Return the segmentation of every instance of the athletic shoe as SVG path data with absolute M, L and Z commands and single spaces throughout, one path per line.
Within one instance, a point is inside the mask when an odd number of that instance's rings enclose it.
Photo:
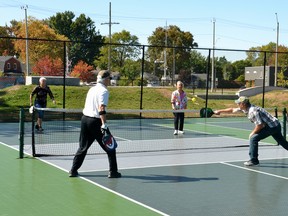
M 174 133 L 174 135 L 177 135 L 178 134 L 178 130 L 175 130 Z
M 39 127 L 39 131 L 43 132 L 41 131 L 45 130 L 41 127 Z
M 184 131 L 180 131 L 179 129 L 178 133 L 180 134 L 184 134 Z
M 79 173 L 76 171 L 70 171 L 69 173 L 69 177 L 78 177 Z
M 109 172 L 108 178 L 121 178 L 122 177 L 121 173 L 117 172 Z
M 250 160 L 246 162 L 244 162 L 245 167 L 246 166 L 255 166 L 259 165 L 259 161 L 254 161 Z

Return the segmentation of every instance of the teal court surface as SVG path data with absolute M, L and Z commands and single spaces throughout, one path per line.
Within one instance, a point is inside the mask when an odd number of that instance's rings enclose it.
M 207 122 L 198 122 L 194 119 L 187 119 L 184 135 L 174 136 L 171 122 L 153 122 L 153 129 L 143 121 L 140 129 L 138 124 L 128 123 L 134 130 L 133 134 L 125 123 L 118 127 L 114 121 L 109 124 L 111 131 L 113 131 L 119 146 L 118 159 L 118 167 L 123 177 L 119 179 L 107 179 L 108 157 L 100 151 L 94 142 L 95 152 L 88 155 L 79 171 L 80 178 L 68 178 L 68 172 L 72 163 L 73 155 L 54 155 L 46 150 L 58 145 L 47 138 L 50 132 L 48 122 L 43 134 L 35 134 L 35 140 L 39 139 L 44 142 L 35 147 L 41 154 L 47 152 L 52 155 L 41 157 L 32 157 L 31 137 L 29 127 L 25 132 L 24 158 L 19 160 L 19 125 L 15 123 L 0 123 L 1 185 L 0 215 L 68 215 L 192 215 L 214 215 L 229 216 L 234 215 L 265 216 L 272 215 L 281 216 L 287 215 L 288 207 L 287 203 L 288 189 L 288 152 L 278 145 L 271 139 L 264 140 L 259 147 L 260 166 L 254 167 L 244 167 L 242 163 L 248 159 L 248 135 L 251 127 L 230 119 L 223 122 L 215 122 L 212 118 Z M 68 125 L 70 131 L 75 129 L 75 136 L 71 134 L 67 135 L 77 143 L 79 128 L 79 122 L 74 122 Z M 62 136 L 55 131 L 53 137 Z M 138 144 L 146 147 L 129 147 Z M 66 145 L 62 139 L 60 147 Z M 40 145 L 45 145 L 41 150 Z

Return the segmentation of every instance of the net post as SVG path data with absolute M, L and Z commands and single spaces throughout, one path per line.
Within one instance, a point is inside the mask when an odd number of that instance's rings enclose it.
M 285 107 L 283 110 L 283 136 L 286 141 L 286 130 L 287 116 L 287 111 Z
M 278 110 L 276 106 L 274 109 L 275 113 L 275 117 L 278 118 Z
M 34 130 L 35 126 L 35 112 L 36 112 L 33 106 L 32 116 L 31 114 L 32 118 L 31 120 L 32 126 L 32 135 L 31 133 L 32 141 L 31 139 L 32 143 L 32 154 L 34 158 L 35 154 L 35 128 Z
M 25 115 L 23 107 L 21 107 L 19 115 L 20 122 L 19 123 L 19 158 L 22 159 L 23 159 L 24 153 L 24 127 Z

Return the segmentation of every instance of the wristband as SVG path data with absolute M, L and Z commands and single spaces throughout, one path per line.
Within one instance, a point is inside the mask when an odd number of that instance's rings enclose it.
M 100 110 L 99 115 L 103 115 L 106 114 L 106 111 L 104 110 L 105 111 L 101 111 Z

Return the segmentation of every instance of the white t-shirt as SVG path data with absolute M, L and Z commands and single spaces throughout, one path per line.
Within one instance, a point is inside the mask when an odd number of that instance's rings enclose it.
M 109 92 L 107 88 L 104 84 L 100 83 L 97 83 L 95 87 L 90 88 L 87 94 L 84 107 L 83 112 L 84 115 L 90 117 L 100 118 L 99 111 L 98 111 L 100 106 L 103 105 L 108 106 Z

